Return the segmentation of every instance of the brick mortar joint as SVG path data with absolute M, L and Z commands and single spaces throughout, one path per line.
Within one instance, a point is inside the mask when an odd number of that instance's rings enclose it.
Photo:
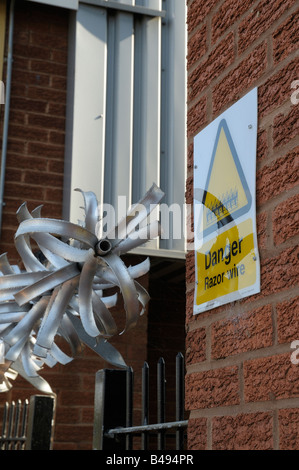
M 199 92 L 192 100 L 188 99 L 187 112 L 191 110 L 196 104 L 209 93 L 212 93 L 216 86 L 222 82 L 222 80 L 229 76 L 231 72 L 238 68 L 239 65 L 244 61 L 246 57 L 241 60 L 235 60 L 227 67 L 215 78 L 209 83 L 209 85 Z M 297 51 L 293 51 L 276 65 L 268 68 L 268 60 L 266 68 L 262 74 L 255 82 L 254 86 L 258 88 L 267 82 L 267 80 L 276 74 L 298 56 Z M 262 117 L 261 123 L 265 124 L 264 123 L 268 115 L 268 114 Z M 221 109 L 213 118 L 213 119 L 223 112 Z M 244 95 L 252 88 L 252 84 L 248 89 L 249 90 L 244 90 Z M 279 107 L 285 105 L 289 100 L 285 100 Z M 257 47 L 258 47 L 264 42 L 267 47 L 267 43 L 264 39 Z M 224 110 L 230 105 L 225 103 Z M 188 85 L 186 90 L 190 90 L 190 86 Z M 292 90 L 290 87 L 290 98 L 291 96 Z M 271 111 L 276 116 L 275 110 Z M 191 73 L 188 73 L 188 78 L 190 77 Z
M 211 47 L 213 48 L 217 46 L 225 37 L 228 31 L 232 31 L 236 30 L 237 35 L 239 40 L 238 26 L 243 22 L 243 20 L 250 14 L 250 10 L 254 10 L 259 4 L 261 0 L 256 0 L 255 4 L 251 4 L 249 8 L 241 15 L 236 19 L 236 21 L 227 28 L 225 30 L 217 39 L 213 44 L 211 40 Z M 290 16 L 296 12 L 298 8 L 295 2 L 294 5 L 288 8 L 278 19 L 273 22 L 269 28 L 262 34 L 264 40 L 266 36 L 270 36 L 272 41 L 272 35 L 278 27 L 280 23 L 281 24 Z M 220 5 L 216 4 L 207 15 L 205 18 L 211 19 L 209 22 L 204 20 L 197 24 L 195 28 L 188 32 L 188 41 L 192 38 L 195 33 L 204 25 L 208 26 L 208 23 L 211 27 L 210 35 L 212 32 L 212 26 L 211 21 L 213 16 L 215 12 L 221 8 L 222 5 L 220 1 Z M 247 47 L 244 51 L 249 50 L 255 42 L 261 40 L 260 36 L 257 40 L 250 44 L 249 49 Z M 205 55 L 201 59 L 209 52 L 207 51 Z M 225 0 L 223 2 L 224 5 Z
M 203 65 L 205 61 L 209 58 L 210 55 L 214 53 L 218 46 L 219 46 L 220 42 L 216 44 L 214 44 L 209 48 L 207 48 L 207 51 L 196 61 L 187 69 L 188 75 L 188 76 L 192 74 L 198 67 L 198 66 Z M 229 30 L 226 34 L 227 37 L 233 33 L 235 33 L 233 31 Z M 232 62 L 235 63 L 238 56 L 237 57 L 234 53 L 234 59 L 236 59 Z M 233 40 L 235 46 L 235 35 L 233 34 L 234 42 Z M 225 35 L 222 39 L 223 41 L 226 39 Z
M 280 356 L 289 353 L 290 357 L 293 351 L 290 346 L 292 341 L 286 343 L 273 345 L 265 348 L 261 348 L 256 350 L 252 350 L 237 354 L 221 359 L 212 359 L 209 361 L 205 361 L 197 363 L 191 364 L 186 364 L 186 377 L 191 376 L 189 375 L 200 373 L 214 371 L 220 371 L 227 368 L 232 367 L 238 367 L 238 372 L 242 366 L 243 367 L 246 362 L 255 361 L 261 359 L 265 359 L 270 358 L 276 356 Z M 243 376 L 244 378 L 244 371 Z
M 257 402 L 248 402 L 236 405 L 220 406 L 218 407 L 204 408 L 196 410 L 190 410 L 189 420 L 194 419 L 210 418 L 226 416 L 237 416 L 242 414 L 263 413 L 274 413 L 275 411 L 286 410 L 290 410 L 294 408 L 298 408 L 299 404 L 298 398 L 284 398 L 286 399 L 274 400 L 263 401 Z
M 287 18 L 296 12 L 298 8 L 295 2 L 294 5 L 285 10 L 279 17 L 279 18 L 272 22 L 270 26 L 263 32 L 259 38 L 253 41 L 250 45 L 250 47 L 258 41 L 264 39 L 268 37 L 272 44 L 273 33 L 278 29 L 279 25 L 282 25 Z M 261 1 L 257 1 L 256 6 L 258 6 L 260 2 Z
M 203 314 L 192 315 L 193 320 L 188 322 L 186 326 L 190 333 L 200 328 L 205 328 L 219 321 L 232 319 L 241 313 L 247 314 L 249 313 L 270 305 L 275 306 L 280 303 L 295 299 L 299 293 L 299 286 L 295 286 L 283 292 L 278 292 L 265 297 L 260 297 L 249 302 L 242 302 L 242 300 L 234 306 L 230 304 L 225 305 L 223 310 L 216 312 L 212 310 Z M 191 293 L 194 294 L 194 286 Z M 296 246 L 295 242 L 293 246 Z
M 207 87 L 197 94 L 195 98 L 188 103 L 188 111 L 203 97 L 204 97 L 207 90 L 212 89 L 224 79 L 230 72 L 236 68 L 246 59 L 246 55 L 250 54 L 264 42 L 267 46 L 267 54 L 269 49 L 268 45 L 267 36 L 258 39 L 256 43 L 253 43 L 253 46 L 248 49 L 240 56 L 239 56 L 215 78 L 211 82 Z M 267 65 L 266 69 L 261 76 L 257 81 L 257 86 L 262 85 L 264 81 L 265 81 L 273 75 L 280 71 L 284 67 L 298 55 L 296 49 L 290 53 L 282 60 L 277 64 L 269 65 L 267 56 Z M 207 53 L 203 56 L 192 66 L 192 70 L 188 70 L 188 77 L 190 77 L 195 69 L 200 65 L 211 52 L 212 51 L 207 51 Z M 292 91 L 290 87 L 290 97 Z
M 268 228 L 269 241 L 268 242 L 271 246 L 268 248 L 264 248 L 260 250 L 260 256 L 261 260 L 270 260 L 279 256 L 289 249 L 295 248 L 298 244 L 299 239 L 299 235 L 295 235 L 288 239 L 276 245 L 274 244 L 274 240 L 272 240 L 273 230 L 273 226 L 272 222 L 268 222 L 272 224 Z M 274 210 L 279 203 L 277 203 L 271 212 L 271 216 Z M 288 199 L 281 201 L 284 202 Z

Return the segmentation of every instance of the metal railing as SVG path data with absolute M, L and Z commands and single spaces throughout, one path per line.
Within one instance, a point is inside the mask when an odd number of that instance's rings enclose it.
M 3 409 L 3 417 L 2 432 L 0 436 L 0 450 L 50 450 L 52 447 L 52 442 L 54 425 L 55 403 L 55 398 L 51 396 L 42 396 L 36 395 L 30 397 L 30 401 L 26 399 L 22 404 L 22 400 L 13 401 L 10 403 L 6 402 Z
M 157 423 L 149 424 L 149 366 L 145 361 L 142 371 L 141 425 L 133 425 L 133 372 L 130 367 L 126 371 L 103 369 L 96 374 L 93 448 L 97 450 L 131 450 L 135 447 L 133 443 L 133 437 L 141 437 L 138 445 L 141 450 L 146 450 L 150 449 L 149 437 L 156 436 L 155 450 L 166 450 L 166 438 L 175 436 L 175 450 L 184 450 L 184 444 L 185 432 L 188 422 L 184 417 L 184 357 L 180 352 L 176 358 L 175 410 L 175 416 L 173 421 L 166 421 L 166 392 L 165 363 L 163 357 L 158 361 L 157 368 Z

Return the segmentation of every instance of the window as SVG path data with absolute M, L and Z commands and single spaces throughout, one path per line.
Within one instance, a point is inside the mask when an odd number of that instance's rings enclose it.
M 78 10 L 71 13 L 70 27 L 65 179 L 64 216 L 75 222 L 80 218 L 81 194 L 74 192 L 75 187 L 95 192 L 100 203 L 112 204 L 118 213 L 120 203 L 129 206 L 137 201 L 155 182 L 165 193 L 164 203 L 168 208 L 179 207 L 184 227 L 185 168 L 186 164 L 186 5 L 182 0 L 158 0 L 114 1 L 95 0 L 79 2 Z M 154 241 L 139 249 L 139 252 L 178 257 L 184 257 L 185 243 L 183 232 L 179 238 L 170 229 L 168 238 Z

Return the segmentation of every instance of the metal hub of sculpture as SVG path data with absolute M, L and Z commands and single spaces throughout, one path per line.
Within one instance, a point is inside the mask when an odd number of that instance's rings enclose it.
M 24 265 L 23 272 L 10 264 L 5 253 L 0 258 L 0 391 L 4 392 L 12 387 L 10 380 L 20 374 L 38 389 L 46 393 L 52 393 L 50 385 L 39 374 L 44 365 L 52 367 L 57 363 L 66 364 L 72 360 L 85 344 L 94 350 L 108 362 L 120 367 L 127 367 L 119 352 L 108 342 L 109 338 L 118 335 L 135 326 L 149 299 L 148 292 L 135 280 L 149 271 L 149 259 L 134 266 L 126 267 L 120 256 L 160 234 L 159 221 L 144 225 L 149 214 L 158 204 L 165 194 L 154 184 L 143 198 L 127 212 L 126 217 L 103 238 L 98 239 L 96 231 L 100 216 L 98 202 L 94 193 L 81 191 L 84 199 L 84 221 L 81 226 L 61 220 L 41 218 L 41 206 L 30 213 L 25 203 L 19 208 L 17 215 L 19 226 L 15 235 L 15 245 Z M 120 331 L 109 309 L 116 304 L 117 294 L 105 296 L 104 291 L 113 287 L 118 287 L 122 296 L 126 315 L 126 327 Z M 62 351 L 55 342 L 57 336 L 63 337 L 71 347 L 71 357 Z M 33 251 L 30 238 L 37 244 L 41 256 L 36 255 Z

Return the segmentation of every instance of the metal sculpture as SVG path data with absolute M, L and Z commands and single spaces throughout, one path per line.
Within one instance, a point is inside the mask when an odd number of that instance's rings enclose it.
M 125 217 L 103 238 L 98 238 L 96 231 L 100 216 L 98 202 L 94 193 L 81 191 L 84 199 L 84 222 L 79 225 L 61 220 L 41 218 L 41 206 L 30 213 L 25 202 L 19 209 L 17 215 L 19 226 L 15 235 L 15 246 L 22 259 L 25 270 L 21 271 L 9 263 L 6 254 L 0 255 L 0 391 L 4 392 L 12 387 L 11 381 L 19 374 L 44 393 L 52 393 L 51 387 L 39 374 L 44 365 L 52 367 L 57 363 L 68 364 L 80 351 L 83 344 L 91 348 L 107 361 L 119 367 L 127 367 L 119 352 L 107 340 L 134 327 L 139 317 L 143 313 L 149 299 L 148 292 L 135 280 L 149 271 L 149 259 L 134 266 L 126 267 L 120 256 L 160 234 L 160 227 L 158 221 L 147 224 L 147 218 L 165 194 L 154 184 L 142 199 L 128 211 Z M 105 296 L 104 291 L 113 287 L 118 287 L 122 295 L 126 316 L 126 326 L 121 330 L 109 309 L 116 304 L 117 294 Z M 71 355 L 64 353 L 55 342 L 57 335 L 65 339 L 71 348 Z M 35 242 L 42 257 L 35 254 L 32 248 L 31 239 Z

